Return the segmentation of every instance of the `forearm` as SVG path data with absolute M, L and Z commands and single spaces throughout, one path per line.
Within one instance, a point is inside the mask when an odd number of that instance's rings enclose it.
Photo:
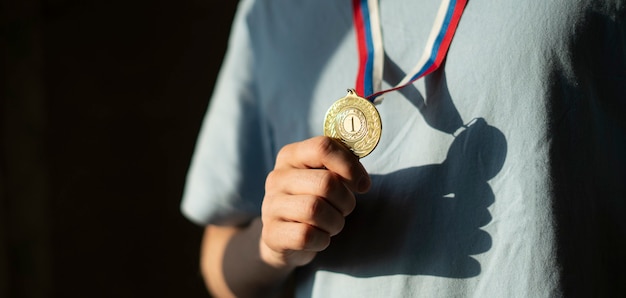
M 264 297 L 280 295 L 284 288 L 287 279 L 293 268 L 276 268 L 269 265 L 260 258 L 260 238 L 262 227 L 261 221 L 258 217 L 245 227 L 230 227 L 210 226 L 206 228 L 202 246 L 201 259 L 202 274 L 209 289 L 216 297 L 226 297 L 230 296 L 243 297 L 251 297 L 260 296 Z

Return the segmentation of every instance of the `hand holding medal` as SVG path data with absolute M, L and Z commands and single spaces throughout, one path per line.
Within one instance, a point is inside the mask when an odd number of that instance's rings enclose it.
M 327 112 L 324 124 L 324 134 L 328 137 L 316 137 L 284 146 L 278 154 L 274 170 L 267 177 L 265 195 L 262 206 L 261 259 L 276 269 L 291 270 L 297 266 L 308 264 L 318 252 L 324 250 L 330 243 L 331 238 L 343 229 L 346 216 L 352 212 L 356 204 L 355 192 L 363 193 L 369 190 L 371 181 L 366 170 L 356 157 L 361 158 L 366 156 L 378 145 L 382 132 L 381 118 L 373 103 L 381 94 L 402 88 L 438 68 L 444 57 L 466 0 L 444 1 L 439 10 L 433 31 L 427 43 L 427 48 L 418 65 L 395 87 L 381 91 L 383 54 L 376 0 L 353 0 L 355 26 L 357 30 L 360 66 L 355 90 L 349 89 L 347 95 L 334 103 Z M 340 140 L 343 144 L 334 141 L 330 138 Z M 362 98 L 359 94 L 371 94 Z

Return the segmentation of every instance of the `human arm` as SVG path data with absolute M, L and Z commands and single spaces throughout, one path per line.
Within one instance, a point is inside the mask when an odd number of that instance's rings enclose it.
M 244 227 L 208 225 L 205 229 L 201 250 L 201 268 L 203 277 L 209 291 L 216 297 L 248 297 L 261 296 L 268 297 L 270 292 L 275 296 L 280 296 L 291 270 L 274 268 L 264 263 L 259 257 L 259 243 L 262 223 L 259 217 Z
M 201 265 L 204 278 L 210 291 L 218 297 L 229 296 L 249 297 L 256 296 L 267 297 L 268 293 L 278 293 L 291 273 L 296 267 L 305 265 L 312 261 L 316 254 L 329 246 L 331 237 L 339 233 L 344 226 L 345 218 L 354 209 L 356 202 L 353 192 L 366 192 L 370 185 L 369 176 L 357 158 L 341 143 L 325 137 L 317 137 L 288 145 L 279 152 L 274 169 L 267 177 L 261 217 L 253 220 L 249 225 L 242 227 L 214 226 L 210 225 L 206 228 L 201 253 Z

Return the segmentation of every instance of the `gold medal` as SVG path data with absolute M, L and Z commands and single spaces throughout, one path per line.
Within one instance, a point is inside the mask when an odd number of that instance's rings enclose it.
M 382 131 L 382 125 L 379 113 L 373 104 L 365 98 L 359 97 L 353 89 L 349 89 L 346 96 L 336 101 L 329 109 L 326 114 L 324 124 L 324 135 L 330 137 L 338 139 L 350 148 L 352 152 L 360 158 L 364 157 L 371 153 L 377 145 L 380 139 Z

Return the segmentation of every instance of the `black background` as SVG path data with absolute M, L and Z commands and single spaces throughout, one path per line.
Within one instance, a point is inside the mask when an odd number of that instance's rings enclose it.
M 2 62 L 0 109 L 0 297 L 208 297 L 198 270 L 198 251 L 202 229 L 188 221 L 180 214 L 179 207 L 185 177 L 197 135 L 226 46 L 226 42 L 237 1 L 218 2 L 195 0 L 171 1 L 138 0 L 132 1 L 110 0 L 75 1 L 69 0 L 4 0 L 0 9 L 0 47 Z

